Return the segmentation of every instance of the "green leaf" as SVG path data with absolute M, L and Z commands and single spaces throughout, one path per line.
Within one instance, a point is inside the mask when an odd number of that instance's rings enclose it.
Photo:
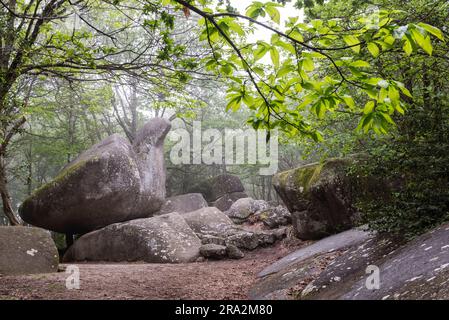
M 415 27 L 416 28 L 411 28 L 411 34 L 413 39 L 424 51 L 430 55 L 432 55 L 433 47 L 432 49 L 431 41 L 430 37 L 427 35 L 423 35 L 419 29 Z
M 355 108 L 355 104 L 354 99 L 350 96 L 346 95 L 342 97 L 343 100 L 350 109 L 354 109 Z
M 270 46 L 267 43 L 263 42 L 259 42 L 257 48 L 254 52 L 254 57 L 256 61 L 259 60 L 264 57 L 266 53 L 270 50 Z
M 236 22 L 231 20 L 231 21 L 228 22 L 229 29 L 237 33 L 238 35 L 243 36 L 246 34 L 240 25 L 241 24 L 236 23 Z
M 406 39 L 403 46 L 403 49 L 408 56 L 410 56 L 413 52 L 413 48 L 411 42 L 407 39 Z
M 303 42 L 304 40 L 304 39 L 301 33 L 295 28 L 289 35 L 289 36 L 295 40 L 297 40 L 299 42 Z
M 279 11 L 273 6 L 268 4 L 265 7 L 266 11 L 272 20 L 278 24 L 280 23 L 280 15 Z
M 278 68 L 279 66 L 279 53 L 276 47 L 272 46 L 270 49 L 270 53 L 271 59 L 275 67 Z
M 445 41 L 445 39 L 442 31 L 439 29 L 435 27 L 425 23 L 419 23 L 417 24 L 429 33 L 433 35 L 442 41 Z
M 303 58 L 302 63 L 303 69 L 306 71 L 313 71 L 315 67 L 312 59 L 308 57 L 304 57 L 306 58 Z
M 375 102 L 371 100 L 367 102 L 364 108 L 363 113 L 366 114 L 372 113 L 373 110 L 375 106 Z
M 355 36 L 351 35 L 347 35 L 343 37 L 343 39 L 348 46 L 351 46 L 351 48 L 354 52 L 359 53 L 360 51 L 360 43 L 359 39 Z
M 354 67 L 361 68 L 369 68 L 370 66 L 371 65 L 367 62 L 362 60 L 358 60 L 356 61 L 351 63 L 350 65 Z
M 375 43 L 369 43 L 367 46 L 368 50 L 374 58 L 377 58 L 379 55 L 380 51 L 378 47 Z
M 388 93 L 388 95 L 391 100 L 393 104 L 398 103 L 399 103 L 400 98 L 399 91 L 393 86 L 389 86 Z

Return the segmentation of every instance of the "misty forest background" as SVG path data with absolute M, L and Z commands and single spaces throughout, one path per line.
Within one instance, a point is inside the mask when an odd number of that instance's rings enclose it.
M 34 28 L 29 17 L 34 13 L 31 9 L 22 15 L 11 14 L 18 8 L 24 13 L 28 3 L 49 3 L 45 1 L 0 0 L 0 92 L 1 102 L 0 125 L 0 188 L 4 209 L 16 213 L 21 202 L 37 188 L 51 180 L 63 166 L 74 159 L 79 153 L 113 133 L 119 133 L 133 141 L 136 131 L 146 121 L 155 116 L 177 118 L 191 131 L 193 121 L 201 121 L 203 129 L 244 128 L 255 113 L 253 109 L 233 106 L 229 93 L 234 85 L 225 75 L 229 66 L 223 65 L 220 73 L 212 71 L 210 60 L 214 53 L 207 40 L 201 37 L 204 28 L 192 12 L 155 8 L 145 1 L 136 0 L 116 1 L 79 1 L 73 3 L 73 10 L 62 10 L 58 15 L 63 16 L 44 26 L 31 47 L 21 46 Z M 449 98 L 449 48 L 445 41 L 434 41 L 432 55 L 418 45 L 410 55 L 394 46 L 373 54 L 374 47 L 358 52 L 359 59 L 371 63 L 367 72 L 374 76 L 402 81 L 413 97 L 404 97 L 403 115 L 396 113 L 391 116 L 395 124 L 384 130 L 357 130 L 360 119 L 366 111 L 366 96 L 357 90 L 352 91 L 353 103 L 362 107 L 351 111 L 336 109 L 323 117 L 310 110 L 302 113 L 321 137 L 299 133 L 292 135 L 281 130 L 279 140 L 279 171 L 332 157 L 343 157 L 361 153 L 366 154 L 369 160 L 365 167 L 354 168 L 355 175 L 367 173 L 406 181 L 402 190 L 394 194 L 388 203 L 361 201 L 359 205 L 364 214 L 364 220 L 377 230 L 403 232 L 412 236 L 448 219 L 449 215 Z M 282 2 L 302 10 L 305 22 L 317 19 L 327 21 L 337 18 L 349 27 L 371 4 L 387 10 L 401 10 L 401 22 L 421 22 L 437 27 L 447 38 L 449 31 L 449 1 L 400 0 L 342 1 L 295 0 Z M 172 165 L 167 155 L 167 195 L 183 193 L 192 185 L 208 177 L 226 172 L 238 175 L 242 180 L 248 193 L 254 198 L 279 201 L 271 184 L 271 176 L 259 176 L 259 165 Z M 13 78 L 8 78 L 15 58 L 21 51 L 25 56 Z M 314 64 L 314 73 L 323 74 L 332 73 L 326 65 Z M 236 11 L 231 1 L 218 1 L 218 5 L 230 12 Z M 273 57 L 261 59 L 261 65 L 274 64 Z M 0 224 L 7 225 L 10 220 L 1 211 Z M 350 49 L 341 50 L 340 58 L 344 56 Z M 257 37 L 248 32 L 241 37 Z

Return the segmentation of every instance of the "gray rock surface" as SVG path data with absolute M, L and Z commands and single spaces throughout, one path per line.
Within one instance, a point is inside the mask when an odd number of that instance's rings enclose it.
M 185 221 L 182 215 L 175 212 L 154 217 L 134 220 L 128 222 L 112 224 L 102 229 L 91 232 L 80 237 L 69 249 L 64 257 L 64 261 L 115 261 L 119 262 L 124 261 L 143 261 L 151 263 L 171 263 L 190 262 L 194 261 L 198 258 L 201 241 L 195 234 Z
M 380 278 L 380 287 L 376 290 L 370 290 L 366 288 L 366 281 L 369 274 L 355 272 L 353 276 L 343 277 L 336 288 L 330 287 L 326 290 L 318 290 L 318 293 L 312 291 L 307 297 L 318 299 L 326 299 L 330 297 L 337 299 L 358 299 L 367 300 L 374 299 L 378 300 L 393 299 L 447 299 L 449 295 L 449 224 L 447 223 L 431 231 L 396 249 L 392 247 L 383 255 L 373 257 L 368 263 L 378 266 Z M 360 259 L 361 255 L 353 255 L 351 260 Z M 337 272 L 337 269 L 333 268 L 329 271 Z M 324 274 L 320 280 L 325 280 Z
M 201 193 L 208 202 L 212 202 L 227 194 L 238 192 L 244 192 L 244 188 L 238 176 L 227 174 L 223 174 L 208 179 L 192 187 L 189 191 L 191 193 Z
M 374 236 L 370 233 L 359 229 L 353 229 L 328 237 L 296 251 L 277 261 L 263 270 L 258 275 L 258 277 L 263 277 L 270 274 L 278 272 L 292 264 L 300 262 L 308 258 L 324 253 L 348 248 L 354 245 L 359 244 Z
M 159 210 L 164 201 L 165 195 L 165 172 L 163 152 L 163 141 L 170 128 L 170 124 L 167 120 L 160 118 L 154 118 L 145 124 L 143 128 L 137 134 L 134 144 L 130 145 L 127 140 L 117 135 L 110 136 L 81 154 L 73 161 L 64 168 L 54 180 L 38 189 L 28 198 L 21 205 L 19 212 L 23 220 L 33 225 L 58 232 L 76 234 L 88 232 L 118 222 L 147 217 Z
M 237 247 L 233 245 L 230 244 L 226 246 L 226 248 L 227 256 L 231 259 L 240 259 L 244 257 L 245 256 L 243 252 Z
M 386 235 L 378 235 L 368 239 L 362 243 L 351 247 L 338 257 L 315 279 L 305 288 L 301 295 L 301 299 L 319 299 L 322 294 L 327 299 L 334 299 L 347 289 L 348 284 L 358 280 L 367 278 L 366 268 L 370 265 L 376 265 L 380 261 L 387 258 L 399 247 L 404 244 L 404 240 L 397 237 L 393 237 Z
M 239 199 L 243 198 L 247 198 L 249 196 L 244 192 L 231 192 L 233 193 L 228 193 L 222 196 L 216 200 L 212 202 L 210 202 L 210 206 L 216 207 L 217 208 L 222 211 L 225 211 L 229 209 L 233 203 Z
M 205 244 L 200 247 L 200 253 L 203 257 L 211 259 L 215 259 L 217 260 L 226 258 L 227 254 L 226 246 L 215 244 L 209 243 L 211 244 Z
M 267 246 L 272 244 L 276 241 L 282 239 L 286 233 L 286 228 L 281 228 L 272 230 L 254 231 L 250 231 L 234 224 L 228 216 L 214 207 L 207 207 L 192 212 L 181 214 L 186 222 L 201 240 L 203 244 L 232 245 L 245 250 L 253 250 L 260 246 Z
M 316 163 L 307 165 L 294 169 L 276 174 L 273 178 L 273 186 L 292 214 L 293 225 L 298 237 L 303 240 L 318 239 L 325 237 L 331 234 L 337 233 L 352 227 L 357 218 L 357 213 L 352 204 L 351 184 L 346 174 L 346 170 L 352 162 L 345 159 L 332 159 L 322 163 Z
M 255 200 L 252 198 L 248 197 L 246 198 L 242 198 L 235 201 L 231 206 L 225 213 L 236 223 L 242 223 L 247 220 L 250 216 L 254 214 L 263 212 L 267 210 L 270 206 L 266 201 L 262 200 Z
M 336 235 L 319 241 L 292 254 L 297 259 L 290 259 L 276 263 L 262 272 L 263 276 L 251 289 L 249 295 L 253 299 L 282 299 L 289 298 L 312 299 L 375 300 L 398 299 L 447 299 L 449 295 L 449 222 L 407 243 L 399 237 L 371 234 L 367 236 L 362 234 L 358 236 L 351 235 L 348 242 L 348 231 L 341 234 L 338 247 L 323 242 L 333 237 L 332 243 L 336 244 Z M 371 269 L 367 269 L 368 265 L 371 268 L 376 267 L 379 272 L 379 288 L 368 287 L 367 283 L 372 284 L 373 274 Z M 319 250 L 312 246 L 319 245 Z
M 0 226 L 0 275 L 8 275 L 31 274 L 57 272 L 58 268 L 59 260 L 58 252 L 49 232 L 39 228 L 16 226 Z
M 206 235 L 222 237 L 224 235 L 229 231 L 235 228 L 235 227 L 231 220 L 221 211 L 214 207 L 207 207 L 195 211 L 186 213 L 182 215 L 185 220 L 192 230 L 201 238 Z
M 292 220 L 291 215 L 287 208 L 280 205 L 275 207 L 270 207 L 269 209 L 255 214 L 255 221 L 261 221 L 267 227 L 271 229 L 277 228 L 281 226 L 285 226 L 291 224 Z
M 190 194 L 185 194 L 171 197 L 167 198 L 158 213 L 158 214 L 162 214 L 174 212 L 183 213 L 195 211 L 208 206 L 208 204 L 200 193 L 188 193 Z

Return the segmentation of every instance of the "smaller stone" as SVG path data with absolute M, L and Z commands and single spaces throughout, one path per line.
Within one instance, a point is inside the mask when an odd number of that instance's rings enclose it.
M 203 245 L 200 248 L 200 253 L 203 257 L 211 259 L 222 259 L 226 257 L 227 253 L 226 247 L 224 246 L 211 243 Z
M 261 246 L 266 246 L 274 244 L 276 241 L 276 235 L 271 232 L 263 231 L 257 233 L 259 244 Z
M 203 257 L 201 256 L 197 258 L 195 262 L 199 262 L 202 263 L 200 262 L 205 262 L 206 259 Z
M 221 237 L 210 235 L 204 235 L 201 240 L 201 243 L 204 244 L 210 244 L 225 245 L 225 239 Z
M 226 248 L 227 254 L 230 259 L 240 259 L 244 257 L 245 256 L 243 252 L 237 247 L 231 244 L 228 244 Z
M 232 192 L 234 193 L 229 193 L 222 196 L 216 200 L 210 203 L 210 205 L 215 207 L 221 210 L 221 211 L 225 211 L 229 209 L 232 205 L 236 201 L 241 198 L 246 198 L 249 196 L 244 192 Z
M 277 228 L 277 227 L 286 225 L 291 224 L 291 215 L 287 208 L 280 205 L 279 206 L 271 208 L 267 210 L 260 212 L 257 216 L 257 220 L 262 221 L 264 225 L 271 229 Z
M 226 245 L 233 245 L 239 248 L 249 250 L 253 250 L 259 246 L 259 238 L 255 233 L 251 232 L 241 231 L 243 232 L 238 232 L 227 237 L 226 241 Z

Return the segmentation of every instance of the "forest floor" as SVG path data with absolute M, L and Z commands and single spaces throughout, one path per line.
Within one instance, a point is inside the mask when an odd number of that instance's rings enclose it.
M 0 300 L 5 299 L 247 299 L 248 290 L 256 280 L 258 273 L 265 267 L 300 247 L 306 243 L 286 244 L 280 241 L 275 246 L 257 249 L 247 253 L 243 259 L 237 260 L 228 260 L 175 264 L 116 263 L 84 263 L 76 264 L 80 271 L 80 289 L 67 290 L 66 285 L 66 280 L 69 274 L 63 271 L 67 267 L 67 263 L 60 266 L 61 272 L 48 274 L 0 277 Z

